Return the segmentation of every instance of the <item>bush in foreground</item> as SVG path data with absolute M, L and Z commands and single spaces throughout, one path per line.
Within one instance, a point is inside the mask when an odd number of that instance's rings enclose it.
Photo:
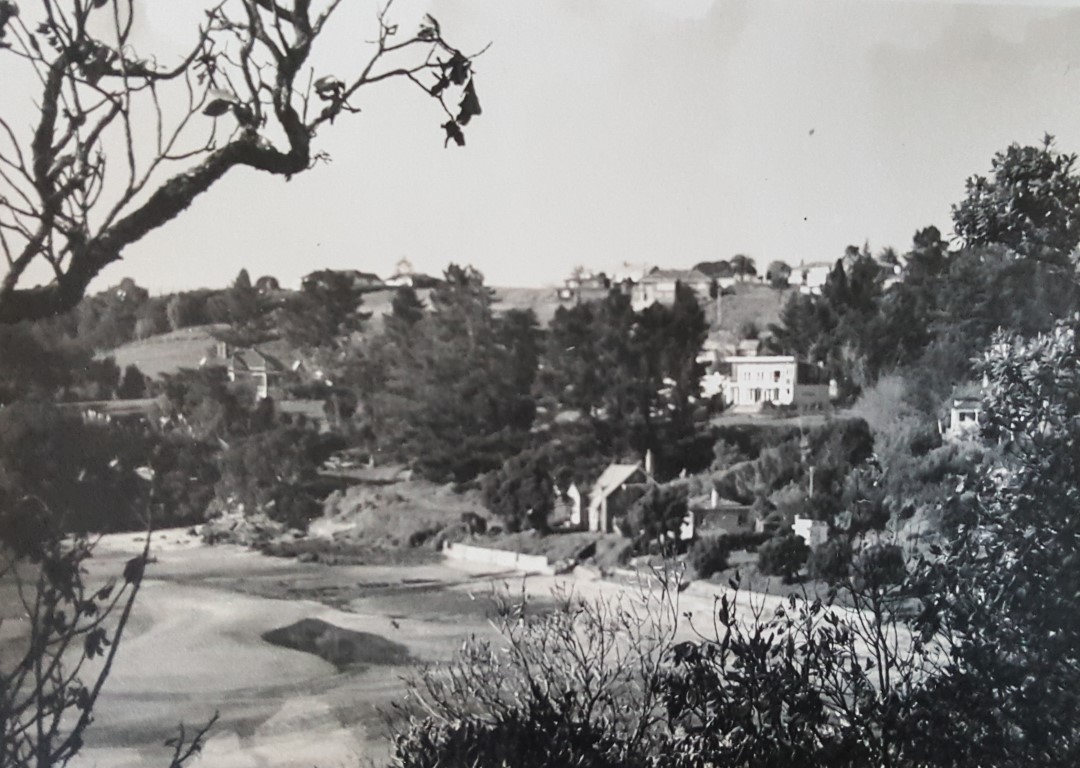
M 496 642 L 471 638 L 453 663 L 428 667 L 412 680 L 394 743 L 394 764 L 400 768 L 433 768 L 437 766 L 649 766 L 653 768 L 784 765 L 814 766 L 916 765 L 903 759 L 920 732 L 910 726 L 922 715 L 913 692 L 930 667 L 922 651 L 902 647 L 893 631 L 891 604 L 881 592 L 874 597 L 882 609 L 870 622 L 850 622 L 843 611 L 791 596 L 771 613 L 725 594 L 716 603 L 714 615 L 696 618 L 681 609 L 676 575 L 658 572 L 656 581 L 610 601 L 586 601 L 565 596 L 552 612 L 534 612 L 527 603 L 502 602 L 496 623 L 501 636 Z M 884 683 L 874 666 L 862 663 L 868 655 L 886 660 L 889 670 Z M 690 622 L 694 641 L 676 642 L 680 622 Z

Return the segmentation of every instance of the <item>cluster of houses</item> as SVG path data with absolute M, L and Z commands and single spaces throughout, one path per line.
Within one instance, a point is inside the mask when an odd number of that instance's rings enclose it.
M 732 274 L 710 276 L 697 269 L 668 269 L 655 266 L 626 262 L 609 270 L 592 270 L 581 267 L 575 268 L 555 293 L 561 303 L 582 303 L 605 298 L 613 287 L 630 296 L 633 309 L 640 310 L 656 302 L 669 305 L 674 302 L 677 283 L 691 288 L 702 302 L 716 299 L 721 292 L 745 281 L 745 277 Z M 804 293 L 811 294 L 820 292 L 836 262 L 811 262 L 801 264 L 792 271 L 791 285 Z M 763 276 L 755 279 L 762 281 L 767 279 Z
M 652 474 L 651 455 L 647 454 L 644 462 L 610 464 L 600 475 L 586 494 L 575 483 L 556 491 L 557 506 L 554 518 L 555 524 L 566 530 L 584 530 L 600 533 L 618 532 L 620 519 L 627 514 L 632 504 L 642 497 L 649 487 L 658 484 Z M 763 521 L 756 518 L 750 505 L 720 496 L 715 486 L 707 493 L 688 498 L 688 512 L 680 527 L 679 536 L 684 542 L 706 535 L 734 534 L 763 530 Z M 791 523 L 796 534 L 804 538 L 811 547 L 822 543 L 827 535 L 827 523 L 796 517 Z
M 400 287 L 427 288 L 436 287 L 442 280 L 426 274 L 417 272 L 410 261 L 405 257 L 398 261 L 392 274 L 384 279 L 373 273 L 356 270 L 332 270 L 335 274 L 345 276 L 351 279 L 353 289 L 361 291 L 375 291 Z M 322 275 L 326 274 L 327 270 L 320 270 L 307 274 L 301 281 L 302 286 L 307 287 L 321 279 Z

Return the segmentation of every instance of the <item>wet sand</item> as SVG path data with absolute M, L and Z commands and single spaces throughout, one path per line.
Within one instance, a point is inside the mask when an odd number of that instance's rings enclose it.
M 83 751 L 76 763 L 81 766 L 137 766 L 168 763 L 163 741 L 175 735 L 178 722 L 189 729 L 221 713 L 203 752 L 202 764 L 217 766 L 356 766 L 366 758 L 384 764 L 389 747 L 383 715 L 404 692 L 402 679 L 416 663 L 450 659 L 467 635 L 490 633 L 490 603 L 483 598 L 493 581 L 521 581 L 520 575 L 483 568 L 459 568 L 440 563 L 410 566 L 329 566 L 272 558 L 231 546 L 205 547 L 177 531 L 154 534 L 151 565 Z M 407 661 L 390 659 L 340 668 L 314 654 L 269 643 L 263 636 L 307 619 L 380 638 L 407 649 Z M 143 544 L 139 536 L 120 535 L 103 538 L 92 562 L 93 575 L 117 574 Z
M 189 729 L 221 713 L 208 741 L 200 764 L 224 768 L 235 766 L 385 765 L 389 752 L 388 733 L 383 716 L 406 690 L 402 678 L 418 663 L 449 660 L 469 634 L 492 635 L 490 591 L 494 586 L 505 585 L 517 593 L 523 588 L 531 600 L 550 600 L 554 587 L 568 588 L 584 599 L 612 597 L 632 590 L 614 583 L 561 576 L 528 576 L 476 564 L 440 562 L 405 566 L 330 566 L 269 557 L 230 545 L 204 546 L 178 530 L 154 534 L 151 565 L 111 676 L 96 709 L 96 718 L 76 766 L 120 767 L 167 764 L 169 751 L 163 746 L 181 721 Z M 341 668 L 315 654 L 270 643 L 263 636 L 305 620 L 372 635 L 404 648 L 409 661 L 403 664 L 387 659 Z M 103 539 L 92 562 L 94 575 L 119 574 L 126 559 L 141 550 L 142 537 L 118 534 Z M 713 592 L 694 586 L 680 597 L 680 609 L 705 618 L 712 610 Z

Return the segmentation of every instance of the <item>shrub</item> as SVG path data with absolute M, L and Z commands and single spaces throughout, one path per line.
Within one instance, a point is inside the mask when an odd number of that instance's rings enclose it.
M 508 530 L 515 532 L 527 528 L 532 528 L 545 532 L 549 529 L 548 519 L 554 504 L 554 485 L 552 464 L 546 452 L 532 448 L 504 461 L 502 466 L 486 475 L 482 485 L 483 500 L 486 508 L 503 520 Z
M 626 515 L 618 521 L 623 534 L 637 543 L 639 547 L 646 547 L 653 542 L 666 542 L 677 535 L 687 515 L 687 488 L 683 486 L 664 486 L 652 485 L 641 497 L 631 504 Z
M 847 578 L 851 566 L 852 552 L 849 540 L 843 536 L 829 539 L 811 551 L 807 562 L 809 577 L 833 584 L 842 581 Z
M 461 523 L 465 526 L 471 535 L 482 535 L 486 532 L 488 527 L 486 519 L 474 512 L 463 512 L 460 519 Z
M 693 543 L 688 554 L 688 561 L 698 578 L 707 578 L 716 573 L 725 570 L 728 566 L 729 547 L 727 537 L 723 536 L 701 537 Z
M 438 535 L 443 528 L 440 526 L 430 526 L 414 531 L 408 535 L 407 543 L 410 548 L 416 548 L 422 546 L 434 537 Z
M 851 570 L 856 583 L 861 587 L 872 589 L 880 589 L 902 582 L 907 574 L 905 559 L 901 547 L 895 544 L 877 544 L 862 550 L 854 559 Z
M 541 611 L 498 594 L 493 625 L 502 637 L 496 642 L 476 636 L 466 640 L 453 664 L 422 667 L 409 682 L 410 694 L 394 739 L 394 765 L 404 768 L 434 768 L 438 766 L 513 766 L 523 768 L 578 766 L 591 768 L 644 767 L 653 755 L 661 753 L 665 717 L 662 694 L 677 615 L 658 592 L 648 591 L 618 600 L 588 602 L 559 592 L 553 609 Z
M 809 549 L 802 538 L 791 533 L 787 533 L 772 538 L 758 549 L 758 566 L 760 571 L 768 575 L 782 576 L 784 583 L 790 583 L 794 581 L 797 574 L 807 559 Z
M 300 530 L 306 530 L 309 522 L 321 513 L 321 505 L 308 491 L 307 486 L 317 478 L 315 456 L 319 439 L 313 431 L 284 427 L 254 435 L 236 442 L 222 453 L 219 460 L 220 478 L 215 488 L 217 500 L 228 506 L 242 504 L 246 514 L 264 512 L 270 519 Z
M 759 546 L 772 538 L 772 534 L 764 531 L 760 532 L 752 531 L 742 531 L 740 532 L 725 534 L 724 539 L 725 545 L 729 552 L 740 550 L 745 550 L 749 552 L 755 552 Z

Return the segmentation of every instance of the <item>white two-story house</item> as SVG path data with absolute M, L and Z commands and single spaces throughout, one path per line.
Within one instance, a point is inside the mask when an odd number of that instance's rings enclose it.
M 819 369 L 812 365 L 800 362 L 793 356 L 737 356 L 724 358 L 724 363 L 731 367 L 724 399 L 734 408 L 743 411 L 758 411 L 768 403 L 778 406 L 795 406 L 802 409 L 823 409 L 829 407 L 829 384 L 823 381 Z

